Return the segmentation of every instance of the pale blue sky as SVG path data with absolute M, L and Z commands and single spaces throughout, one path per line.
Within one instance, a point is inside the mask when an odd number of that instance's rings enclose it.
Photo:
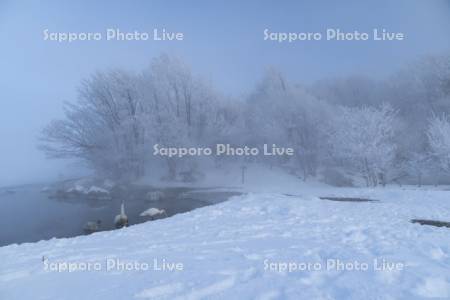
M 75 99 L 77 84 L 94 71 L 112 67 L 122 67 L 133 70 L 140 70 L 150 63 L 151 58 L 163 52 L 173 53 L 185 59 L 195 72 L 212 81 L 217 88 L 226 94 L 240 95 L 250 90 L 268 66 L 276 66 L 293 81 L 310 82 L 322 77 L 341 76 L 358 73 L 379 77 L 385 76 L 405 63 L 421 55 L 439 53 L 450 50 L 450 1 L 245 1 L 99 1 L 16 1 L 0 0 L 0 36 L 1 40 L 0 75 L 0 186 L 54 178 L 59 171 L 69 173 L 63 164 L 45 160 L 43 154 L 36 149 L 37 136 L 44 125 L 54 118 L 61 116 L 62 101 Z M 266 27 L 273 31 L 323 31 L 329 27 L 352 31 L 371 31 L 374 27 L 406 33 L 407 39 L 401 42 L 301 42 L 286 44 L 263 41 L 263 31 Z M 119 28 L 124 31 L 130 30 L 149 31 L 158 28 L 183 32 L 186 38 L 181 42 L 81 42 L 61 44 L 43 41 L 43 29 L 53 31 L 103 31 L 107 28 Z

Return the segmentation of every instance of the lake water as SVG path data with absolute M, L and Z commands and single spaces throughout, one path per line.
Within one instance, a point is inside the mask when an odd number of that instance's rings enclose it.
M 151 207 L 164 209 L 169 217 L 175 214 L 189 211 L 197 208 L 222 202 L 239 193 L 237 192 L 215 189 L 173 188 L 156 189 L 165 195 L 157 201 L 150 201 L 146 195 L 151 188 L 134 186 L 108 200 L 100 200 L 88 199 L 84 197 L 56 198 L 49 197 L 49 194 L 41 192 L 43 185 L 26 185 L 18 187 L 0 189 L 0 201 L 2 208 L 2 215 L 0 219 L 0 246 L 16 243 L 33 242 L 53 238 L 71 237 L 85 234 L 83 228 L 87 221 L 101 220 L 101 230 L 114 230 L 114 218 L 120 211 L 120 205 L 124 200 L 126 213 L 128 217 L 130 225 L 146 222 L 150 218 L 138 216 L 141 212 Z

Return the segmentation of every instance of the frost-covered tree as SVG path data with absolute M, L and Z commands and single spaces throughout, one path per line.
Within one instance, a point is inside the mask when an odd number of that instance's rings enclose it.
M 397 141 L 401 151 L 412 161 L 427 152 L 428 144 L 427 130 L 428 126 L 428 120 L 435 115 L 443 113 L 450 113 L 450 55 L 439 55 L 424 57 L 409 64 L 393 75 L 386 80 L 385 89 L 383 93 L 383 98 L 391 104 L 399 112 L 399 116 L 404 124 L 404 126 L 401 130 L 409 133 L 399 135 Z
M 311 92 L 319 99 L 324 100 L 333 105 L 340 105 L 352 107 L 371 106 L 380 105 L 384 89 L 385 91 L 385 83 L 365 76 L 354 75 L 349 77 L 339 78 L 331 78 L 320 80 L 312 85 Z
M 450 121 L 448 115 L 443 115 L 441 116 L 434 116 L 429 122 L 429 126 L 427 132 L 428 139 L 430 148 L 431 156 L 435 158 L 439 163 L 440 168 L 446 172 L 450 172 Z
M 209 84 L 195 77 L 189 67 L 180 59 L 166 55 L 161 55 L 153 60 L 150 68 L 143 73 L 143 87 L 148 118 L 153 127 L 152 131 L 154 142 L 159 144 L 163 147 L 190 147 L 202 145 L 208 142 L 208 136 L 214 135 L 209 130 L 216 125 L 217 117 L 217 112 L 220 108 L 218 97 Z M 196 159 L 187 157 L 185 159 L 165 157 L 168 169 L 167 179 L 171 180 L 175 179 L 180 168 L 186 161 Z
M 158 165 L 164 165 L 168 180 L 178 179 L 180 173 L 194 169 L 200 160 L 196 157 L 175 158 L 151 156 L 152 148 L 157 142 L 162 147 L 213 147 L 220 142 L 238 146 L 261 147 L 263 143 L 295 148 L 294 157 L 261 156 L 246 159 L 273 166 L 278 165 L 305 179 L 324 169 L 357 172 L 365 178 L 367 185 L 374 186 L 389 181 L 422 182 L 422 177 L 427 176 L 437 183 L 436 168 L 438 162 L 442 170 L 448 170 L 446 139 L 447 117 L 433 117 L 438 113 L 450 114 L 450 55 L 429 57 L 419 60 L 384 81 L 360 76 L 324 80 L 307 87 L 291 82 L 275 69 L 268 70 L 248 97 L 226 99 L 212 88 L 211 84 L 194 75 L 189 66 L 177 57 L 162 55 L 154 59 L 148 68 L 137 74 L 120 70 L 97 73 L 81 83 L 77 101 L 65 104 L 65 118 L 50 123 L 44 130 L 42 147 L 51 157 L 76 157 L 85 161 L 99 173 L 115 177 L 140 177 L 158 161 Z M 214 157 L 217 166 L 239 158 Z
M 145 133 L 142 124 L 144 120 L 141 99 L 136 87 L 136 76 L 122 71 L 113 71 L 105 73 L 97 73 L 87 80 L 83 81 L 79 89 L 79 95 L 77 103 L 65 103 L 65 119 L 53 121 L 44 129 L 42 139 L 42 147 L 50 157 L 80 157 L 96 170 L 111 175 L 127 174 L 140 177 L 143 173 L 144 157 L 144 139 Z
M 336 115 L 328 132 L 330 153 L 333 158 L 339 162 L 362 175 L 366 182 L 367 186 L 375 186 L 379 184 L 385 184 L 388 173 L 394 162 L 396 147 L 394 143 L 395 131 L 395 124 L 397 113 L 390 105 L 383 105 L 379 108 L 371 107 L 353 108 L 355 107 L 341 107 L 336 111 Z
M 98 172 L 112 177 L 141 177 L 151 159 L 152 144 L 159 143 L 163 147 L 188 147 L 196 145 L 202 138 L 203 133 L 213 126 L 214 110 L 219 108 L 214 103 L 217 97 L 211 87 L 193 76 L 189 68 L 181 60 L 166 55 L 162 55 L 154 59 L 150 68 L 141 74 L 134 74 L 120 70 L 98 73 L 83 81 L 79 89 L 78 100 L 74 103 L 67 103 L 65 109 L 65 119 L 54 121 L 44 129 L 41 146 L 50 157 L 78 157 L 85 161 Z M 166 157 L 168 176 L 169 180 L 175 178 L 182 160 Z
M 303 179 L 315 175 L 319 164 L 321 137 L 321 125 L 326 118 L 327 108 L 325 104 L 314 97 L 300 86 L 292 84 L 286 80 L 282 74 L 274 69 L 270 69 L 257 86 L 255 90 L 247 100 L 245 114 L 251 144 L 277 144 L 294 148 L 296 153 L 288 162 L 296 169 L 301 170 Z M 287 163 L 279 158 L 273 158 L 270 163 Z

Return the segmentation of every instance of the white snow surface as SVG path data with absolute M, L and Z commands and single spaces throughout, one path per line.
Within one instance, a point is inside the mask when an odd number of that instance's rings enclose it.
M 333 188 L 318 184 L 313 187 L 297 183 L 297 187 L 283 186 L 282 191 L 289 190 L 290 196 L 280 192 L 256 191 L 237 196 L 226 202 L 167 218 L 117 230 L 73 238 L 44 241 L 0 247 L 0 299 L 246 299 L 420 299 L 432 297 L 450 300 L 450 229 L 409 223 L 411 218 L 450 220 L 450 192 L 444 190 L 389 187 L 372 189 L 358 188 Z M 66 262 L 81 265 L 88 263 L 100 265 L 100 270 L 61 272 L 45 269 L 45 265 L 50 266 Z M 107 269 L 106 262 L 115 260 L 148 265 L 150 270 L 129 270 Z M 380 202 L 353 203 L 322 200 L 317 196 L 343 196 L 377 198 Z M 338 261 L 354 265 L 368 264 L 368 270 L 342 270 L 327 267 L 327 262 Z M 403 264 L 403 270 L 376 270 L 373 265 L 374 261 Z M 280 271 L 283 263 L 304 267 L 308 264 L 321 265 L 320 269 Z M 158 267 L 182 264 L 182 270 L 154 270 L 155 259 Z M 251 184 L 243 190 L 252 190 Z

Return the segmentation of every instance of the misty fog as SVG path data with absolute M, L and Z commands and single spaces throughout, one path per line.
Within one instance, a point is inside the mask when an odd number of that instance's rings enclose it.
M 63 117 L 63 102 L 76 102 L 79 83 L 96 72 L 117 68 L 138 72 L 149 66 L 152 60 L 163 53 L 179 57 L 189 65 L 202 80 L 213 85 L 220 94 L 231 99 L 247 98 L 269 67 L 277 68 L 291 83 L 308 85 L 327 78 L 345 78 L 355 74 L 383 80 L 411 62 L 425 55 L 440 55 L 450 47 L 448 8 L 447 1 L 423 2 L 419 1 L 379 2 L 370 4 L 351 1 L 346 7 L 321 1 L 310 3 L 290 3 L 276 6 L 272 1 L 222 4 L 201 2 L 202 10 L 181 1 L 169 8 L 162 2 L 140 3 L 139 8 L 113 2 L 99 1 L 95 3 L 63 3 L 48 1 L 33 5 L 3 0 L 0 4 L 0 33 L 3 37 L 2 52 L 2 108 L 0 112 L 0 132 L 2 143 L 0 159 L 0 186 L 67 178 L 91 172 L 76 161 L 47 160 L 37 146 L 40 133 L 51 120 Z M 321 31 L 328 27 L 338 27 L 350 30 L 367 30 L 381 25 L 391 30 L 404 32 L 408 39 L 402 42 L 384 44 L 373 42 L 326 42 L 283 44 L 263 41 L 263 30 L 269 27 L 272 31 L 287 30 Z M 124 30 L 152 30 L 155 26 L 185 32 L 185 40 L 180 43 L 111 42 L 79 43 L 66 44 L 44 41 L 42 32 L 46 29 L 57 31 L 96 31 L 117 26 Z M 160 10 L 170 10 L 170 14 L 160 14 Z M 251 22 L 246 16 L 252 15 Z

